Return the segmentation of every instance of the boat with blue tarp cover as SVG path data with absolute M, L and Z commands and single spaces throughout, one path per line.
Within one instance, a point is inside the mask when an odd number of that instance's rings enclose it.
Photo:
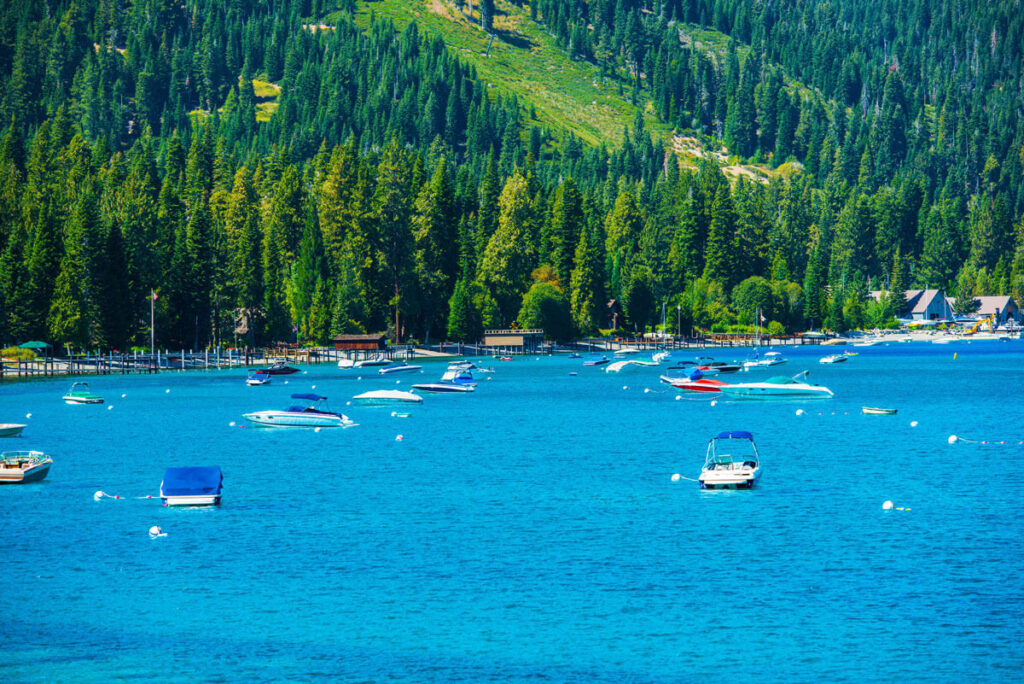
M 248 376 L 245 383 L 249 386 L 260 386 L 270 384 L 271 380 L 270 374 L 262 371 L 257 371 Z
M 297 393 L 290 395 L 292 399 L 304 402 L 303 404 L 293 405 L 283 410 L 267 410 L 244 414 L 245 418 L 251 422 L 264 426 L 283 427 L 353 427 L 355 423 L 342 413 L 331 411 L 327 404 L 327 397 L 310 393 Z
M 210 505 L 219 505 L 221 500 L 223 479 L 221 469 L 215 466 L 203 466 L 199 467 L 173 467 L 167 468 L 160 486 L 160 495 L 165 505 L 183 505 L 187 506 Z
M 719 434 L 709 441 L 705 462 L 698 480 L 702 489 L 749 489 L 755 484 L 760 475 L 759 456 L 751 433 L 746 431 L 727 431 Z M 721 453 L 725 449 L 729 453 Z

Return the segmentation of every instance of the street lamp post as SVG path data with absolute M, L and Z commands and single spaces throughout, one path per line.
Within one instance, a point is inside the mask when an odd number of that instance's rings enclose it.
M 677 346 L 678 344 L 678 339 L 681 335 L 681 305 L 677 305 Z

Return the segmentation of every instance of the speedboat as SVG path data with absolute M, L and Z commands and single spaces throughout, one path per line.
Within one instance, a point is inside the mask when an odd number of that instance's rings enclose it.
M 281 427 L 350 427 L 356 424 L 344 414 L 330 411 L 326 402 L 327 398 L 316 394 L 307 393 L 291 394 L 292 399 L 299 400 L 305 403 L 291 406 L 283 410 L 267 410 L 244 414 L 244 418 L 258 425 Z
M 473 374 L 468 370 L 456 367 L 454 368 L 450 366 L 442 376 L 441 381 L 446 382 L 460 381 L 463 382 L 473 382 Z
M 702 489 L 748 489 L 753 487 L 760 475 L 759 456 L 751 433 L 744 431 L 730 431 L 721 433 L 709 441 L 705 462 L 698 480 Z M 731 452 L 736 447 L 738 455 L 730 453 L 721 453 L 722 449 Z
M 350 368 L 360 368 L 384 366 L 388 365 L 390 361 L 379 354 L 374 356 L 356 361 L 349 359 L 341 359 L 338 364 L 339 368 L 343 369 Z
M 785 363 L 786 359 L 782 357 L 780 352 L 766 352 L 762 358 L 758 358 L 756 354 L 754 358 L 743 363 L 744 370 L 751 370 L 769 367 Z
M 14 437 L 19 436 L 26 425 L 24 424 L 18 424 L 0 423 L 0 438 L 7 437 Z
M 365 405 L 415 404 L 423 403 L 423 398 L 411 392 L 396 390 L 372 390 L 353 397 L 353 401 Z
M 431 393 L 444 393 L 449 394 L 466 393 L 475 391 L 476 384 L 471 382 L 460 382 L 456 380 L 451 382 L 425 383 L 411 385 L 414 389 Z
M 87 404 L 100 404 L 104 403 L 104 397 L 91 393 L 88 383 L 82 382 L 74 382 L 68 392 L 62 398 L 65 403 L 70 405 Z
M 414 365 L 403 362 L 398 362 L 382 367 L 378 369 L 378 374 L 382 375 L 397 374 L 395 373 L 417 372 L 423 368 L 418 365 Z
M 612 362 L 605 368 L 605 372 L 618 372 L 629 366 L 657 366 L 658 364 L 652 361 L 643 361 L 632 359 L 625 359 Z
M 253 369 L 253 373 L 261 373 L 271 375 L 287 375 L 299 372 L 299 369 L 286 365 L 286 363 L 282 361 L 278 361 L 265 368 Z
M 844 354 L 838 354 L 836 355 L 830 355 L 823 357 L 819 359 L 819 363 L 824 364 L 831 364 L 845 362 L 850 358 Z
M 454 361 L 448 363 L 448 368 L 451 369 L 472 370 L 478 367 L 471 361 L 467 359 L 462 360 Z
M 697 359 L 697 366 L 706 374 L 710 369 L 719 373 L 729 373 L 738 372 L 742 369 L 741 364 L 716 361 L 709 357 L 701 357 Z
M 160 495 L 165 505 L 171 506 L 178 505 L 190 506 L 205 505 L 219 505 L 221 501 L 223 476 L 219 467 L 172 467 L 166 469 L 160 488 Z
M 583 363 L 584 366 L 598 366 L 606 364 L 611 361 L 605 356 L 600 357 L 587 359 Z
M 674 378 L 665 376 L 661 376 L 661 381 L 677 389 L 681 390 L 699 392 L 710 392 L 717 393 L 721 391 L 720 388 L 727 383 L 711 378 L 706 378 L 699 375 L 695 375 L 690 377 L 678 377 Z
M 251 386 L 260 386 L 270 384 L 271 380 L 271 376 L 267 373 L 257 371 L 248 376 L 246 380 L 246 385 Z
M 662 350 L 657 352 L 652 355 L 652 361 L 659 363 L 663 361 L 668 361 L 671 357 L 671 352 Z
M 744 399 L 771 398 L 832 398 L 833 392 L 825 387 L 811 384 L 806 381 L 807 371 L 803 372 L 791 378 L 780 376 L 771 377 L 762 382 L 728 384 L 721 386 L 720 391 L 731 398 Z
M 581 355 L 575 352 L 571 352 L 567 357 L 567 358 L 572 359 L 577 359 L 582 358 Z
M 16 484 L 39 481 L 45 478 L 53 461 L 45 453 L 38 451 L 9 451 L 0 453 L 0 484 Z
M 892 409 L 876 407 L 872 407 L 864 406 L 862 409 L 862 413 L 866 415 L 894 415 L 897 413 L 897 409 Z

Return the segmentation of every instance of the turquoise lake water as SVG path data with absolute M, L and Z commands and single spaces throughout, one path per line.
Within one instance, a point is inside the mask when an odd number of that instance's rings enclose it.
M 0 449 L 44 449 L 55 461 L 44 483 L 0 488 L 0 633 L 6 645 L 0 667 L 3 681 L 237 681 L 241 680 L 659 682 L 690 681 L 1020 681 L 1024 652 L 1024 503 L 1021 493 L 1024 429 L 1024 341 L 944 344 L 913 343 L 864 348 L 847 364 L 818 365 L 830 348 L 785 348 L 787 376 L 809 368 L 811 381 L 832 388 L 835 399 L 797 402 L 683 399 L 658 381 L 659 368 L 633 368 L 614 375 L 563 357 L 481 361 L 496 370 L 469 396 L 429 396 L 404 419 L 390 416 L 393 409 L 344 406 L 358 392 L 438 379 L 445 364 L 427 362 L 422 376 L 356 379 L 325 363 L 262 387 L 245 387 L 243 370 L 87 378 L 93 391 L 108 398 L 104 406 L 65 406 L 60 399 L 70 380 L 0 384 L 0 422 L 28 422 L 23 438 L 0 440 Z M 709 492 L 671 474 L 697 478 L 710 436 L 735 428 L 754 432 L 764 476 L 753 491 Z M 289 405 L 289 392 L 324 393 L 360 425 L 350 429 L 313 431 L 242 428 L 243 412 Z M 166 466 L 217 465 L 224 470 L 224 501 L 219 508 L 173 509 L 136 496 L 156 495 Z M 897 416 L 861 416 L 863 404 L 899 408 Z M 1008 444 L 947 444 L 950 434 Z M 718 360 L 743 359 L 742 349 L 716 353 Z M 97 489 L 129 499 L 93 501 Z M 737 380 L 768 377 L 764 371 L 725 377 Z M 168 536 L 150 540 L 150 526 L 159 524 Z M 886 499 L 909 511 L 882 511 Z

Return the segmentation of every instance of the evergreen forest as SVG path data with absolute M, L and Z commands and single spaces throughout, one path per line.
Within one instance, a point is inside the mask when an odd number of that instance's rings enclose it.
M 157 343 L 174 348 L 297 341 L 320 344 L 339 333 L 384 332 L 395 342 L 475 341 L 485 328 L 542 327 L 550 340 L 666 326 L 670 332 L 745 330 L 760 313 L 773 333 L 823 328 L 835 331 L 894 325 L 908 288 L 943 288 L 967 314 L 976 295 L 1007 294 L 1024 303 L 1024 19 L 1017 2 L 962 0 L 406 0 L 419 13 L 437 12 L 477 27 L 513 56 L 525 21 L 552 37 L 561 58 L 593 68 L 594 81 L 612 86 L 629 112 L 614 138 L 592 143 L 542 114 L 526 92 L 480 77 L 477 66 L 493 55 L 454 49 L 440 32 L 379 14 L 386 3 L 329 0 L 0 0 L 0 346 L 38 338 L 62 349 L 148 347 L 151 304 L 155 308 Z

